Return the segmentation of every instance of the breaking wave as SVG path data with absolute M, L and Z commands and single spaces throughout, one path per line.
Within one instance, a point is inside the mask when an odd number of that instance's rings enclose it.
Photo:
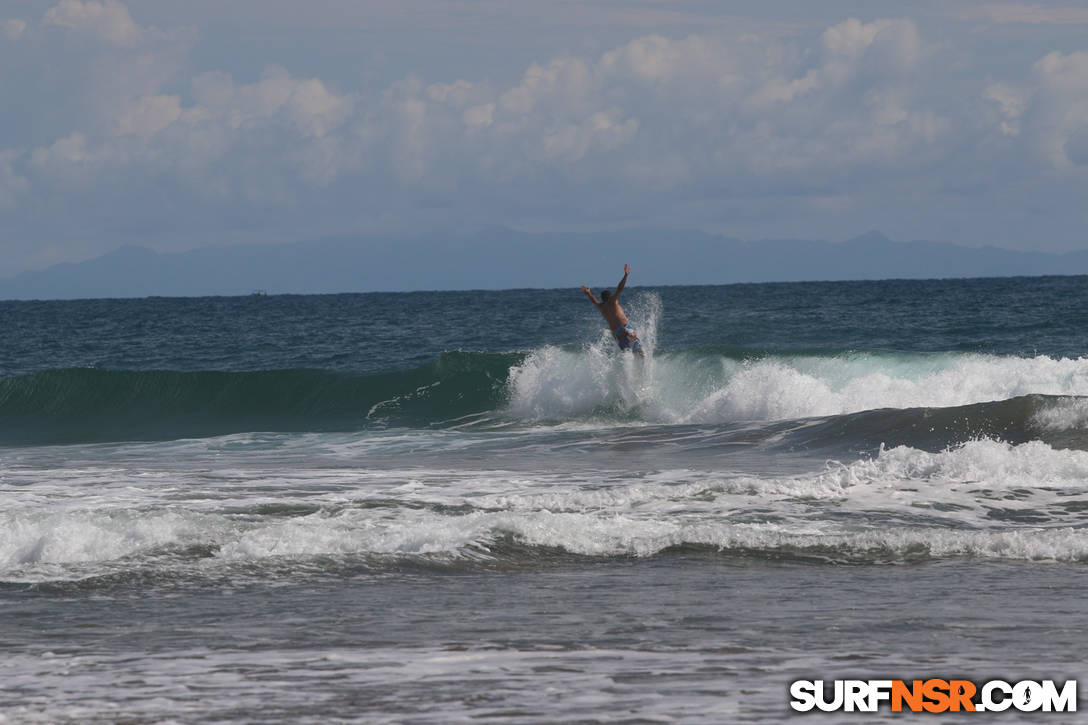
M 174 498 L 170 506 L 119 501 L 112 497 L 49 511 L 11 506 L 0 515 L 0 581 L 60 581 L 132 571 L 134 562 L 162 572 L 191 570 L 198 577 L 223 568 L 285 565 L 334 570 L 344 566 L 534 566 L 555 557 L 654 557 L 685 553 L 847 563 L 889 563 L 952 559 L 1088 562 L 1088 452 L 1058 450 L 1038 441 L 1017 445 L 982 439 L 934 454 L 902 445 L 846 464 L 830 462 L 820 472 L 762 477 L 681 469 L 656 471 L 633 482 L 630 478 L 574 482 L 567 476 L 533 475 L 528 479 L 500 471 L 412 471 L 410 487 L 389 472 L 363 482 L 356 471 L 337 486 L 292 503 L 209 501 L 197 491 L 186 505 Z
M 992 437 L 1015 442 L 1037 439 L 1078 448 L 1088 425 L 1088 358 L 1024 357 L 953 353 L 922 354 L 853 352 L 788 355 L 719 348 L 654 353 L 654 325 L 643 332 L 650 353 L 645 360 L 617 352 L 607 335 L 581 346 L 548 346 L 521 353 L 448 352 L 415 369 L 373 374 L 310 370 L 231 372 L 126 371 L 83 368 L 48 370 L 0 379 L 0 445 L 179 439 L 247 432 L 319 432 L 368 430 L 377 426 L 423 428 L 470 424 L 547 426 L 575 422 L 588 425 L 696 425 L 725 427 L 757 423 L 772 432 L 793 431 L 795 444 L 818 445 L 823 438 L 941 447 L 975 437 Z

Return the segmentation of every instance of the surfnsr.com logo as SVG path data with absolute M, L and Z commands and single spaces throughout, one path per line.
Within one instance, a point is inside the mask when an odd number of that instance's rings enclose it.
M 1066 681 L 1060 686 L 1053 680 L 1008 682 L 1001 680 L 992 680 L 979 685 L 967 680 L 932 679 L 922 680 L 838 680 L 826 682 L 822 680 L 797 680 L 790 685 L 791 708 L 798 712 L 819 711 L 876 712 L 886 704 L 892 712 L 999 712 L 1011 709 L 1023 712 L 1075 712 L 1077 708 L 1077 680 Z

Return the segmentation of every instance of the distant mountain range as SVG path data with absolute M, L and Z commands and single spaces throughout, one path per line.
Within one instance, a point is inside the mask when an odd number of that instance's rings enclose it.
M 406 240 L 353 237 L 286 244 L 209 247 L 182 253 L 160 253 L 138 246 L 125 246 L 101 257 L 81 263 L 66 263 L 0 280 L 0 299 L 51 299 L 165 296 L 243 295 L 262 289 L 270 294 L 479 289 L 543 288 L 612 285 L 620 278 L 624 262 L 632 264 L 632 286 L 693 285 L 745 282 L 979 277 L 1088 274 L 1088 251 L 1059 254 L 1015 251 L 991 247 L 974 248 L 925 241 L 895 242 L 874 231 L 842 243 L 796 240 L 745 241 L 693 231 L 649 229 L 589 234 L 535 234 L 493 227 L 468 236 L 429 235 Z

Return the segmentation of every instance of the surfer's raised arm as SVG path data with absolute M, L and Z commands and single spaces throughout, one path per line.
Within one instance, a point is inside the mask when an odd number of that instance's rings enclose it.
M 595 305 L 599 306 L 601 303 L 592 293 L 590 289 L 586 286 L 582 284 L 581 290 Z
M 618 298 L 618 297 L 625 287 L 630 271 L 629 265 L 625 263 L 624 268 L 624 276 L 618 284 L 614 296 Z

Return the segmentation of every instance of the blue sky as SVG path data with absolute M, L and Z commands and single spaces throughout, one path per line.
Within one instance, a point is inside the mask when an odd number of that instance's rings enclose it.
M 876 228 L 892 237 L 1052 251 L 1088 248 L 1088 9 L 1071 2 L 912 2 L 792 0 L 788 2 L 546 0 L 518 3 L 483 0 L 185 0 L 6 0 L 0 8 L 0 275 L 90 258 L 131 242 L 166 252 L 227 243 L 296 241 L 332 235 L 408 235 L 502 224 L 529 231 L 614 229 L 642 225 L 693 228 L 749 239 L 784 237 L 841 240 Z

